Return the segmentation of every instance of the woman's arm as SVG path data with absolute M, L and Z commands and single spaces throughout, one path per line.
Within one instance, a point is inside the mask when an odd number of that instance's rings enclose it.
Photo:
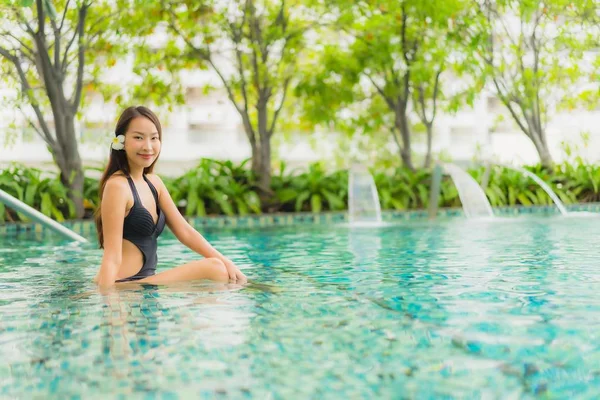
M 246 282 L 246 277 L 232 261 L 217 250 L 195 229 L 194 229 L 180 213 L 162 180 L 157 175 L 148 175 L 157 188 L 159 195 L 159 203 L 162 211 L 165 215 L 167 224 L 169 228 L 181 243 L 197 253 L 207 258 L 211 257 L 220 259 L 225 265 L 229 273 L 230 279 L 235 282 Z
M 97 277 L 97 282 L 101 289 L 104 289 L 114 285 L 122 262 L 122 252 L 123 226 L 128 198 L 127 193 L 126 181 L 119 177 L 115 177 L 108 180 L 105 187 L 101 203 L 101 213 L 104 242 L 104 250 L 101 267 Z

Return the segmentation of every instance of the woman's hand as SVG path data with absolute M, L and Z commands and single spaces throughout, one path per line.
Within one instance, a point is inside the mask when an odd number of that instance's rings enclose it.
M 230 281 L 234 283 L 242 284 L 247 283 L 247 278 L 233 262 L 229 259 L 225 257 L 224 257 L 223 261 L 225 265 L 229 275 Z

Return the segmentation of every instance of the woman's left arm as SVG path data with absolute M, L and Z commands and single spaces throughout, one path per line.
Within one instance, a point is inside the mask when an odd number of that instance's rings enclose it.
M 230 280 L 237 283 L 245 283 L 248 279 L 233 262 L 218 251 L 195 229 L 186 220 L 179 211 L 162 180 L 157 175 L 151 174 L 149 177 L 156 187 L 159 195 L 159 205 L 166 218 L 166 223 L 169 228 L 181 243 L 197 253 L 207 258 L 216 258 L 222 261 L 225 265 L 229 274 Z

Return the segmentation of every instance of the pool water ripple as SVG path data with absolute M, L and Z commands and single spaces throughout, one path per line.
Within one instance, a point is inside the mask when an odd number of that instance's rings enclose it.
M 404 398 L 571 398 L 594 398 L 600 394 L 600 270 L 600 226 L 595 218 L 524 217 L 482 221 L 450 220 L 434 222 L 420 221 L 382 227 L 304 226 L 203 232 L 210 241 L 242 267 L 252 282 L 244 287 L 201 282 L 161 287 L 150 285 L 101 296 L 90 282 L 98 267 L 102 253 L 92 245 L 66 246 L 57 238 L 41 244 L 26 236 L 0 239 L 0 360 L 0 397 L 61 398 L 91 394 L 100 398 L 144 397 L 149 394 L 161 398 Z M 198 258 L 167 233 L 160 238 L 159 271 Z

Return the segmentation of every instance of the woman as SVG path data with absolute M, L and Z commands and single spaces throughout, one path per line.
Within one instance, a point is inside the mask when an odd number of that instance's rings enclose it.
M 96 224 L 100 246 L 104 251 L 101 267 L 94 281 L 103 289 L 122 282 L 135 282 L 153 284 L 163 284 L 202 279 L 207 279 L 222 282 L 246 283 L 246 277 L 233 262 L 213 248 L 183 217 L 179 212 L 162 180 L 152 172 L 161 150 L 162 131 L 160 123 L 156 115 L 146 107 L 130 107 L 123 112 L 117 123 L 108 165 L 100 181 L 100 193 L 101 203 L 96 216 Z M 157 262 L 157 239 L 166 224 L 183 244 L 206 258 L 188 263 L 160 273 L 155 273 Z

